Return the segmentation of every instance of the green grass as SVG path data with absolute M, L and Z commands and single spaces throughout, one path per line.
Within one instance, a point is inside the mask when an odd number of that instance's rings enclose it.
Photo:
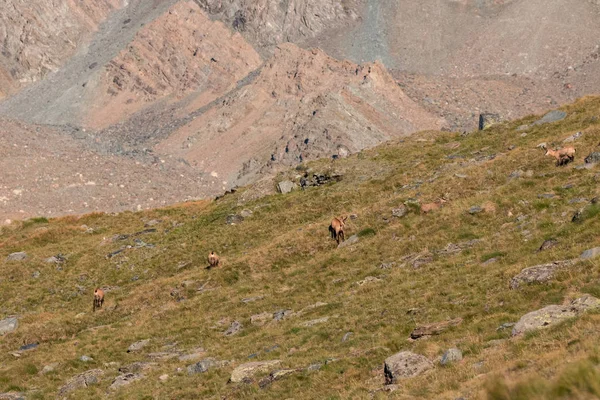
M 568 203 L 572 199 L 597 197 L 596 170 L 575 170 L 572 165 L 559 168 L 535 146 L 541 142 L 554 142 L 582 130 L 575 166 L 595 147 L 599 130 L 600 98 L 586 98 L 563 108 L 570 115 L 559 123 L 531 127 L 524 138 L 516 128 L 537 119 L 533 116 L 464 137 L 454 132 L 421 132 L 406 140 L 387 143 L 342 160 L 319 160 L 282 174 L 276 179 L 294 179 L 300 170 L 343 174 L 341 182 L 284 195 L 255 196 L 252 185 L 214 202 L 189 203 L 147 212 L 29 220 L 0 228 L 0 259 L 15 251 L 27 251 L 27 261 L 0 263 L 0 317 L 19 315 L 19 328 L 0 339 L 0 392 L 18 389 L 32 398 L 55 398 L 59 388 L 73 375 L 98 367 L 106 372 L 99 384 L 70 393 L 70 399 L 102 399 L 121 366 L 150 360 L 148 354 L 175 350 L 184 354 L 200 347 L 217 360 L 228 360 L 231 364 L 196 375 L 187 375 L 186 368 L 192 361 L 162 360 L 144 373 L 145 378 L 120 389 L 110 396 L 125 399 L 245 398 L 249 399 L 404 398 L 593 398 L 596 394 L 598 313 L 591 313 L 557 327 L 512 339 L 509 331 L 497 328 L 547 304 L 561 304 L 586 292 L 600 297 L 598 280 L 600 265 L 593 259 L 561 273 L 551 282 L 508 290 L 509 279 L 528 266 L 576 257 L 584 250 L 598 246 L 600 225 L 595 206 L 587 207 L 578 223 L 571 223 L 572 215 L 584 205 Z M 393 394 L 382 392 L 384 359 L 398 351 L 411 350 L 436 361 L 451 346 L 463 350 L 463 362 L 403 381 Z M 234 367 L 244 362 L 281 359 L 281 367 L 299 370 L 261 389 L 257 382 L 240 386 L 226 383 Z M 425 340 L 407 341 L 414 326 L 463 317 L 463 324 Z M 356 233 L 362 240 L 339 250 L 326 229 L 334 215 L 353 215 L 347 222 L 346 238 Z M 294 315 L 262 325 L 251 324 L 252 315 L 293 309 Z M 92 314 L 92 294 L 95 287 L 111 287 L 103 309 Z M 115 242 L 113 236 L 141 232 L 150 219 L 162 219 L 155 232 Z M 445 195 L 449 201 L 439 210 L 421 216 L 419 206 Z M 226 216 L 248 209 L 254 213 L 236 226 L 225 225 Z M 222 267 L 206 270 L 206 257 L 212 249 L 222 257 Z M 129 344 L 150 337 L 151 343 L 140 352 L 126 353 Z M 550 236 L 559 239 L 559 246 L 539 253 L 536 249 Z M 391 210 L 404 203 L 412 211 L 400 219 L 391 216 Z M 227 337 L 222 334 L 236 320 L 244 326 L 239 334 Z M 62 265 L 47 264 L 44 259 L 60 253 L 68 260 Z M 444 249 L 479 238 L 474 246 L 453 252 Z M 13 356 L 21 345 L 40 342 L 37 349 Z M 533 171 L 532 177 L 509 178 L 514 170 Z M 467 214 L 472 205 L 481 205 L 486 211 L 474 216 Z M 54 372 L 41 375 L 44 366 L 59 363 Z M 410 263 L 419 256 L 427 260 L 416 268 Z M 136 248 L 135 238 L 155 246 Z M 554 199 L 539 199 L 539 194 L 556 192 Z M 328 321 L 306 327 L 307 322 L 326 317 Z M 319 371 L 305 371 L 314 363 L 324 364 Z M 132 246 L 110 259 L 106 255 L 127 246 Z M 461 143 L 457 150 L 443 146 L 451 141 Z M 94 362 L 80 362 L 82 354 L 94 358 Z M 500 262 L 480 265 L 491 258 L 501 258 Z M 381 279 L 357 285 L 369 276 Z M 346 342 L 341 341 L 347 332 L 354 332 Z

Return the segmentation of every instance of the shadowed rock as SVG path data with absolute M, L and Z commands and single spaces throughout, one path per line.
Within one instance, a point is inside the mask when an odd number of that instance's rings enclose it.
M 417 376 L 433 368 L 433 363 L 425 357 L 421 355 L 406 351 L 405 352 L 401 352 L 389 357 L 385 360 L 384 369 L 386 385 L 395 384 L 401 379 L 409 378 Z
M 199 362 L 188 366 L 187 369 L 188 374 L 190 375 L 207 372 L 209 369 L 216 368 L 221 368 L 229 363 L 226 361 L 218 361 L 213 358 L 207 358 Z
M 133 373 L 128 373 L 116 377 L 113 381 L 111 385 L 109 386 L 109 390 L 116 390 L 122 387 L 130 384 L 136 381 L 140 380 L 144 378 L 144 375 Z

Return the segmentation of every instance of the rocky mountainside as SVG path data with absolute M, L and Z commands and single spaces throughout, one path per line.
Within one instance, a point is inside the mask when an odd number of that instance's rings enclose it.
M 477 399 L 500 400 L 594 399 L 600 397 L 600 360 L 598 356 L 598 325 L 600 321 L 599 247 L 600 97 L 589 97 L 550 113 L 505 123 L 468 134 L 438 131 L 418 132 L 341 159 L 311 161 L 267 179 L 267 186 L 286 188 L 285 194 L 264 195 L 262 181 L 217 199 L 135 212 L 92 214 L 49 219 L 37 217 L 0 227 L 0 399 L 292 399 Z M 574 162 L 559 167 L 539 146 L 573 145 L 577 150 Z M 346 215 L 345 240 L 338 246 L 327 229 L 334 216 Z M 17 153 L 29 158 L 37 142 L 18 143 Z M 103 307 L 94 310 L 92 302 L 96 287 L 104 291 Z M 220 257 L 219 265 L 209 269 L 207 257 L 212 250 Z M 71 182 L 82 186 L 97 177 L 77 176 Z M 326 55 L 309 53 L 304 60 L 325 61 Z M 79 187 L 61 192 L 71 201 Z M 447 200 L 436 209 L 433 205 L 442 195 Z M 276 66 L 265 77 L 280 71 Z
M 21 88 L 42 79 L 51 72 L 56 72 L 79 48 L 83 47 L 111 11 L 123 6 L 121 0 L 84 1 L 59 1 L 55 0 L 41 1 L 12 0 L 3 2 L 0 18 L 0 41 L 2 48 L 0 55 L 0 98 L 15 93 Z
M 193 178 L 167 201 L 213 196 L 300 162 L 321 157 L 341 157 L 423 129 L 476 130 L 479 113 L 495 113 L 505 120 L 538 113 L 600 90 L 598 1 L 559 0 L 549 5 L 542 1 L 508 0 L 414 1 L 326 0 L 253 1 L 239 0 L 176 0 L 77 2 L 39 1 L 34 5 L 18 0 L 7 0 L 7 10 L 0 19 L 3 48 L 0 64 L 0 117 L 19 121 L 20 130 L 33 137 L 48 127 L 63 138 L 47 142 L 49 153 L 80 148 L 105 161 L 117 156 L 124 164 L 138 163 L 151 171 L 153 165 L 170 163 L 168 179 L 178 182 L 181 170 Z M 16 207 L 7 211 L 33 215 L 45 209 L 61 214 L 73 207 Z M 127 200 L 108 207 L 112 210 L 136 209 L 140 201 Z M 6 190 L 18 190 L 15 183 L 3 177 Z M 35 201 L 39 204 L 52 203 L 44 199 L 40 190 Z M 6 158 L 11 156 L 10 146 L 5 146 Z

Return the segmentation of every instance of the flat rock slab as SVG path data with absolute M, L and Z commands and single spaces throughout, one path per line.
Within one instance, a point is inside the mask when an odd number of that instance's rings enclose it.
M 338 248 L 344 248 L 350 246 L 359 242 L 360 240 L 358 236 L 357 235 L 353 235 L 338 245 Z
M 395 384 L 401 379 L 409 378 L 418 376 L 434 367 L 433 363 L 425 357 L 421 355 L 406 351 L 405 352 L 401 352 L 389 357 L 385 361 L 384 370 L 386 385 Z
M 293 191 L 297 186 L 294 182 L 288 181 L 283 181 L 278 183 L 277 188 L 279 192 L 283 194 L 287 194 Z
M 116 377 L 112 383 L 109 387 L 109 390 L 116 390 L 124 386 L 126 386 L 136 381 L 144 379 L 144 375 L 133 373 L 128 373 Z
M 410 335 L 411 339 L 418 339 L 427 336 L 438 335 L 451 327 L 457 326 L 463 322 L 463 318 L 456 318 L 456 319 L 425 325 L 415 328 Z
M 128 353 L 132 352 L 136 352 L 141 350 L 145 347 L 150 343 L 150 339 L 145 339 L 147 340 L 142 340 L 131 344 L 127 350 Z
M 214 358 L 207 358 L 203 360 L 194 364 L 188 366 L 187 369 L 188 374 L 190 375 L 207 372 L 209 369 L 216 368 L 220 368 L 228 364 L 228 361 L 219 361 Z
M 600 247 L 596 247 L 596 248 L 585 250 L 580 256 L 581 259 L 592 259 L 597 257 L 600 256 Z
M 587 295 L 572 301 L 569 305 L 562 306 L 556 305 L 550 305 L 539 310 L 528 313 L 521 318 L 514 327 L 512 331 L 512 336 L 517 336 L 530 331 L 533 331 L 556 325 L 562 322 L 576 317 L 585 311 L 600 308 L 600 300 L 592 296 Z
M 234 321 L 230 326 L 223 334 L 225 336 L 231 336 L 237 334 L 243 328 L 242 324 L 238 321 Z
M 16 317 L 9 317 L 9 318 L 2 320 L 0 320 L 0 336 L 13 331 L 17 329 L 18 325 L 18 321 Z
M 28 257 L 26 253 L 24 252 L 15 252 L 17 253 L 13 253 L 7 256 L 6 261 L 24 261 Z
M 543 283 L 552 279 L 559 270 L 572 266 L 574 263 L 570 259 L 565 261 L 558 261 L 546 264 L 538 265 L 523 269 L 520 273 L 512 278 L 510 282 L 510 289 L 516 289 L 523 285 L 534 283 Z
M 442 358 L 440 362 L 441 365 L 446 365 L 457 362 L 461 361 L 463 359 L 463 355 L 461 350 L 456 348 L 451 348 L 446 351 L 442 357 Z
M 88 386 L 98 384 L 105 372 L 99 369 L 95 369 L 93 370 L 89 370 L 74 376 L 70 379 L 60 388 L 58 393 L 59 397 L 63 396 L 68 393 L 75 390 L 88 387 Z
M 247 382 L 256 374 L 269 372 L 273 368 L 279 365 L 282 362 L 279 360 L 270 360 L 272 361 L 255 362 L 251 362 L 240 365 L 234 369 L 232 373 L 230 378 L 230 382 L 234 383 Z
M 538 125 L 555 122 L 562 120 L 567 117 L 567 113 L 563 111 L 557 110 L 555 110 L 548 113 L 541 118 L 541 119 L 534 122 L 533 125 Z
M 6 393 L 0 393 L 0 400 L 26 400 L 26 396 L 22 393 L 16 392 L 8 392 Z

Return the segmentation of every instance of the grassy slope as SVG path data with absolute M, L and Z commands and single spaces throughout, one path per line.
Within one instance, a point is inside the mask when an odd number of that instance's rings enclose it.
M 23 390 L 32 398 L 54 398 L 59 387 L 72 375 L 97 367 L 107 372 L 100 384 L 72 393 L 71 398 L 90 399 L 104 396 L 120 365 L 147 360 L 147 353 L 162 351 L 174 343 L 182 351 L 203 347 L 209 356 L 233 362 L 228 366 L 190 377 L 184 369 L 191 362 L 161 361 L 142 380 L 113 393 L 114 398 L 140 399 L 243 398 L 365 398 L 371 393 L 382 398 L 390 395 L 375 391 L 383 386 L 383 359 L 400 350 L 411 350 L 435 359 L 450 347 L 459 347 L 466 357 L 461 364 L 437 368 L 426 376 L 404 381 L 392 396 L 399 398 L 485 398 L 554 398 L 559 395 L 576 398 L 600 389 L 592 383 L 599 373 L 598 314 L 589 314 L 561 326 L 517 339 L 509 339 L 510 329 L 497 332 L 497 327 L 545 305 L 561 303 L 587 292 L 600 297 L 598 260 L 585 261 L 546 285 L 532 285 L 510 292 L 508 280 L 526 266 L 578 256 L 582 251 L 599 245 L 599 222 L 592 212 L 583 223 L 569 222 L 579 205 L 569 203 L 570 199 L 597 197 L 597 170 L 575 170 L 572 165 L 558 168 L 535 147 L 539 142 L 557 142 L 579 130 L 577 165 L 599 143 L 600 98 L 587 98 L 563 109 L 570 115 L 562 122 L 529 128 L 525 137 L 516 127 L 534 121 L 535 116 L 463 137 L 453 133 L 420 133 L 402 143 L 390 143 L 343 160 L 311 163 L 312 170 L 331 170 L 345 174 L 342 182 L 286 195 L 273 195 L 239 205 L 243 190 L 212 203 L 192 204 L 149 212 L 31 221 L 3 228 L 0 238 L 1 255 L 24 250 L 31 256 L 27 261 L 0 264 L 0 316 L 20 315 L 19 330 L 0 338 L 0 391 Z M 334 358 L 319 371 L 295 373 L 261 390 L 257 385 L 226 384 L 233 366 L 247 361 L 282 359 L 282 367 L 299 368 Z M 417 269 L 398 266 L 383 271 L 379 266 L 419 252 L 442 250 L 448 243 L 458 243 L 481 238 L 480 244 L 454 255 L 434 255 L 433 262 Z M 359 217 L 349 222 L 349 233 L 365 233 L 358 244 L 339 250 L 328 237 L 327 227 L 332 215 L 354 213 Z M 426 203 L 446 193 L 451 201 L 441 211 L 425 216 L 412 213 L 402 219 L 391 218 L 391 209 L 414 197 Z M 112 235 L 141 231 L 150 219 L 162 219 L 157 232 L 138 237 L 155 248 L 130 249 L 108 260 L 105 255 L 133 241 L 111 242 Z M 412 342 L 406 340 L 414 326 L 458 317 L 465 318 L 461 325 L 435 337 Z M 250 315 L 285 309 L 299 311 L 320 301 L 328 304 L 259 328 L 250 324 Z M 90 312 L 94 286 L 115 286 L 101 312 Z M 210 271 L 204 270 L 206 255 L 212 248 L 222 255 L 224 267 Z M 240 226 L 225 225 L 226 215 L 246 209 L 254 211 Z M 69 256 L 61 271 L 43 260 L 59 252 Z M 125 352 L 130 343 L 152 337 L 151 345 L 138 353 Z M 495 205 L 495 211 L 470 216 L 468 208 L 488 202 Z M 225 338 L 222 333 L 234 319 L 245 326 L 240 334 Z M 553 236 L 561 243 L 550 251 L 535 252 L 542 242 Z M 41 346 L 16 358 L 11 353 L 31 341 Z M 517 169 L 534 171 L 533 176 L 512 179 L 508 176 Z M 305 328 L 303 322 L 329 316 L 329 322 Z M 61 363 L 54 373 L 39 375 L 43 365 Z M 355 283 L 371 275 L 383 281 L 360 286 Z M 178 303 L 171 294 L 175 287 L 187 299 Z M 240 299 L 264 295 L 263 299 L 245 304 Z M 500 260 L 482 267 L 482 261 L 495 256 Z M 537 197 L 543 193 L 557 194 L 552 200 Z M 87 364 L 79 360 L 81 354 L 95 359 Z M 347 331 L 355 332 L 347 342 L 340 341 Z M 164 374 L 171 376 L 165 383 L 157 378 Z M 195 291 L 207 282 L 208 291 Z M 87 234 L 82 225 L 95 229 Z

